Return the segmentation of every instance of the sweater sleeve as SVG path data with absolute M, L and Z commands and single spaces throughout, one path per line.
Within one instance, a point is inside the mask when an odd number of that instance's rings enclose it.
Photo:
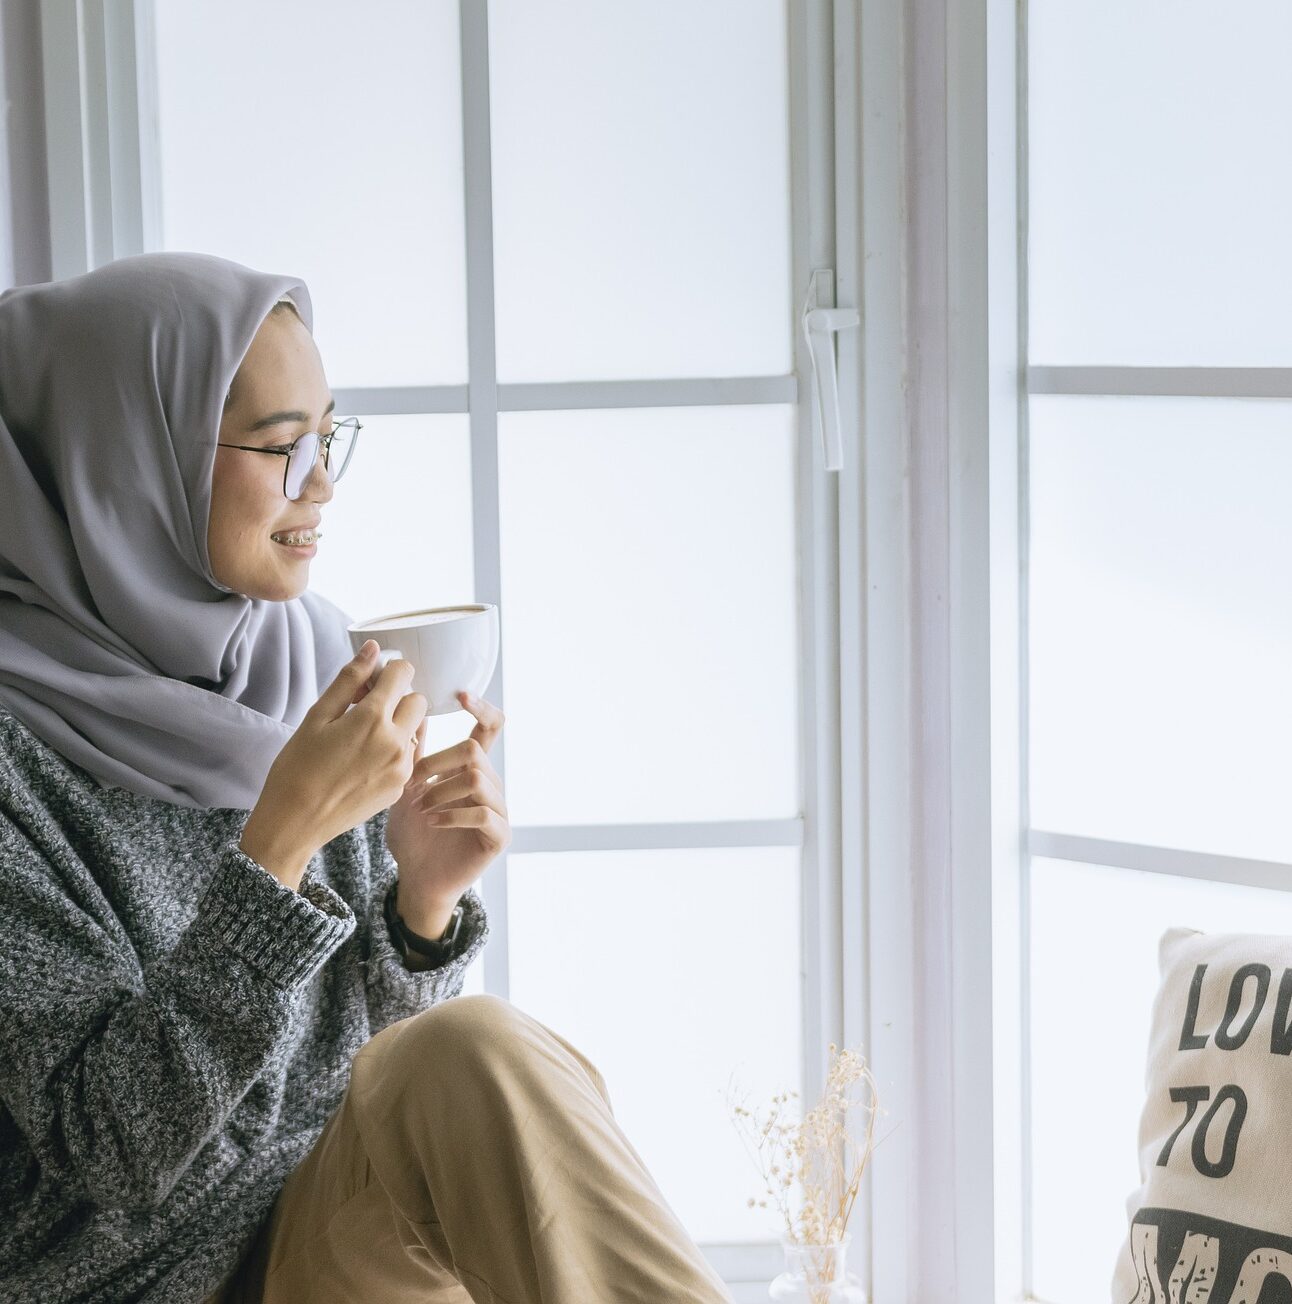
M 105 1209 L 144 1210 L 158 1207 L 250 1089 L 290 1027 L 296 995 L 357 926 L 354 914 L 337 893 L 317 882 L 300 894 L 285 886 L 229 842 L 224 847 L 190 924 L 170 953 L 146 970 L 112 917 L 104 918 L 82 887 L 68 884 L 16 823 L 0 813 L 0 913 L 5 945 L 0 950 L 0 1096 L 36 1154 L 46 1177 Z
M 369 852 L 373 868 L 365 929 L 368 944 L 366 962 L 366 987 L 370 1026 L 373 1035 L 390 1024 L 418 1013 L 439 1002 L 461 994 L 467 968 L 483 950 L 489 934 L 488 919 L 483 900 L 473 886 L 462 895 L 463 916 L 456 950 L 445 962 L 420 971 L 410 971 L 399 956 L 384 916 L 385 899 L 398 878 L 398 868 L 385 843 L 386 811 L 368 820 Z

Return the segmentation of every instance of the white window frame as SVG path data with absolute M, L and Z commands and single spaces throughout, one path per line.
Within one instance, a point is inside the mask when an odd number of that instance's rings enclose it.
M 894 517 L 908 547 L 905 575 L 892 574 L 893 610 L 875 622 L 901 646 L 910 664 L 906 747 L 897 725 L 877 731 L 871 755 L 910 767 L 903 817 L 911 837 L 906 856 L 872 853 L 871 934 L 885 927 L 877 899 L 914 947 L 904 971 L 898 954 L 871 969 L 919 988 L 919 1000 L 889 1004 L 908 1028 L 905 1124 L 916 1133 L 905 1146 L 902 1179 L 889 1183 L 888 1245 L 876 1243 L 874 1302 L 955 1300 L 959 1304 L 1002 1304 L 1025 1299 L 1023 977 L 1026 865 L 1024 852 L 1023 587 L 1025 512 L 1020 497 L 1024 431 L 1023 172 L 1019 49 L 1025 33 L 1025 0 L 907 0 L 898 36 L 875 32 L 885 18 L 864 5 L 863 85 L 884 78 L 871 61 L 887 58 L 904 69 L 900 106 L 904 183 L 892 201 L 903 206 L 890 238 L 903 247 L 907 483 L 887 486 L 894 497 L 905 491 L 904 514 Z M 906 898 L 892 902 L 905 885 L 883 881 L 891 864 L 908 868 Z M 873 174 L 869 161 L 862 174 L 873 190 L 892 169 Z M 868 797 L 885 799 L 872 772 Z M 867 150 L 874 150 L 867 96 Z M 877 588 L 872 553 L 869 599 Z M 881 378 L 867 367 L 868 387 Z
M 824 471 L 808 400 L 798 404 L 797 482 L 801 573 L 803 818 L 709 823 L 514 829 L 511 851 L 799 844 L 803 850 L 803 1096 L 810 1101 L 823 1086 L 826 1042 L 865 1046 L 895 1118 L 911 1078 L 909 938 L 909 720 L 902 708 L 911 684 L 907 647 L 907 574 L 902 314 L 902 210 L 893 178 L 901 173 L 900 11 L 829 0 L 789 0 L 793 278 L 796 319 L 813 268 L 832 269 L 835 293 L 818 294 L 815 306 L 860 305 L 871 327 L 837 336 L 844 466 L 838 475 Z M 152 246 L 159 223 L 152 18 L 154 0 L 41 0 L 53 276 L 57 280 Z M 338 390 L 339 407 L 372 413 L 468 413 L 471 425 L 475 567 L 480 600 L 498 602 L 497 412 L 510 410 L 795 402 L 812 391 L 805 341 L 795 329 L 795 374 L 744 379 L 496 385 L 493 346 L 487 8 L 480 0 L 459 0 L 462 41 L 469 376 L 467 385 Z M 904 1210 L 910 1159 L 901 1146 L 913 1131 L 906 1120 L 873 1168 L 854 1212 L 852 1266 L 873 1282 L 875 1304 L 906 1301 L 903 1247 L 916 1228 Z M 766 1299 L 766 1284 L 784 1266 L 778 1244 L 704 1244 L 702 1248 L 741 1302 Z M 506 856 L 486 872 L 482 885 L 497 940 L 484 959 L 486 989 L 507 993 Z M 863 133 L 873 140 L 869 187 L 861 179 Z M 866 897 L 867 865 L 884 867 Z M 500 740 L 494 765 L 505 779 L 505 742 Z M 505 701 L 501 664 L 490 697 Z M 860 419 L 880 436 L 857 438 Z

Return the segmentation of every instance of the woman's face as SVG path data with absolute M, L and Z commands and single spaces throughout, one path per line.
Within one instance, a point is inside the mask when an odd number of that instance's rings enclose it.
M 277 542 L 270 536 L 319 526 L 321 505 L 332 499 L 333 486 L 326 473 L 321 450 L 298 500 L 289 500 L 283 491 L 287 458 L 217 446 L 214 464 L 208 547 L 213 574 L 226 588 L 251 598 L 282 602 L 297 597 L 308 588 L 309 551 Z M 332 400 L 314 338 L 292 310 L 272 311 L 261 324 L 238 371 L 219 428 L 218 442 L 264 448 L 285 446 L 305 432 L 327 433 L 331 428 Z

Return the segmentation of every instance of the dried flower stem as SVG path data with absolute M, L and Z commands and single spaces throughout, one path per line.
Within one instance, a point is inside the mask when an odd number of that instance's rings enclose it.
M 745 1147 L 766 1185 L 765 1193 L 779 1206 L 790 1244 L 807 1247 L 827 1246 L 844 1237 L 863 1174 L 875 1148 L 874 1129 L 879 1107 L 875 1079 L 857 1051 L 841 1051 L 830 1042 L 831 1061 L 821 1101 L 798 1124 L 783 1118 L 788 1101 L 799 1094 L 793 1091 L 777 1093 L 765 1118 L 736 1102 L 729 1086 L 728 1107 Z M 848 1110 L 861 1108 L 867 1117 L 860 1151 L 854 1143 L 849 1164 Z M 827 1256 L 820 1256 L 814 1283 L 820 1285 L 822 1272 L 830 1272 Z M 790 1203 L 796 1190 L 802 1199 L 796 1214 Z M 767 1207 L 767 1200 L 750 1197 L 749 1206 Z

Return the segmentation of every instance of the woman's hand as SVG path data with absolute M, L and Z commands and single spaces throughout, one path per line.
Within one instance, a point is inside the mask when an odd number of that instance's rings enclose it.
M 270 768 L 260 797 L 244 828 L 242 850 L 289 886 L 297 887 L 312 854 L 329 841 L 370 818 L 398 799 L 415 764 L 417 723 L 426 719 L 427 698 L 419 693 L 404 693 L 414 671 L 410 662 L 401 659 L 390 662 L 374 677 L 376 645 L 372 640 L 341 671 L 306 714 Z
M 411 930 L 418 931 L 417 920 L 444 919 L 466 890 L 512 841 L 500 778 L 485 755 L 501 733 L 505 715 L 495 705 L 462 692 L 458 698 L 478 722 L 467 739 L 451 747 L 418 759 L 397 803 L 390 808 L 386 830 L 386 843 L 399 869 L 399 914 Z M 420 754 L 424 742 L 426 719 L 417 729 L 416 750 Z

